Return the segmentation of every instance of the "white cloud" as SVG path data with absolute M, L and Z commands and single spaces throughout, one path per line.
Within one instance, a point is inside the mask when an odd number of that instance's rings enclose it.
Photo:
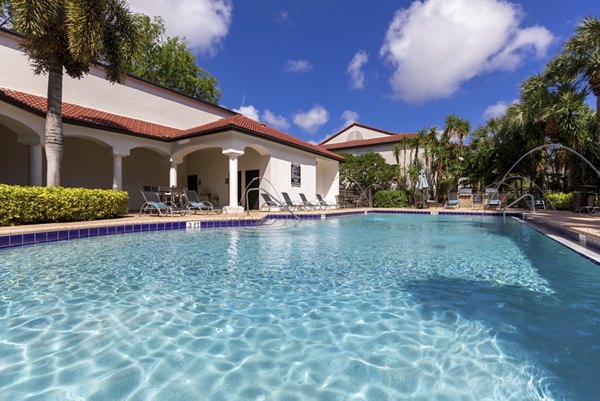
M 524 28 L 519 27 L 522 17 L 521 7 L 505 0 L 424 0 L 413 2 L 409 8 L 397 11 L 388 28 L 380 53 L 396 68 L 390 80 L 395 96 L 406 101 L 415 102 L 431 99 L 448 97 L 458 90 L 461 84 L 482 73 L 500 70 L 512 70 L 522 63 L 525 56 L 532 53 L 538 57 L 543 57 L 554 36 L 546 29 L 539 26 Z
M 344 128 L 355 122 L 357 122 L 359 115 L 357 112 L 350 110 L 345 110 L 342 114 L 340 118 L 340 120 L 344 120 L 342 127 L 340 128 Z
M 283 116 L 274 114 L 271 110 L 266 109 L 262 114 L 262 120 L 267 124 L 277 129 L 281 130 L 285 130 L 290 127 L 290 123 L 287 118 Z
M 222 41 L 228 34 L 231 23 L 233 7 L 231 0 L 129 0 L 128 2 L 132 11 L 139 12 L 152 16 L 161 16 L 165 22 L 168 36 L 183 36 L 188 39 L 193 50 L 214 54 L 219 47 Z
M 547 48 L 553 39 L 552 35 L 545 27 L 535 26 L 530 28 L 526 28 L 518 31 L 502 51 L 491 59 L 487 68 L 490 70 L 500 69 L 501 70 L 512 70 L 519 65 L 528 52 L 533 52 L 538 57 L 545 57 Z
M 276 20 L 280 22 L 284 22 L 289 20 L 290 16 L 290 15 L 289 11 L 281 9 L 282 10 L 279 10 L 276 16 Z
M 362 68 L 368 61 L 368 54 L 365 50 L 361 50 L 356 53 L 352 59 L 348 64 L 347 68 L 347 72 L 351 78 L 351 88 L 356 90 L 364 88 L 365 74 Z
M 316 105 L 307 112 L 301 111 L 297 113 L 293 116 L 293 123 L 300 127 L 305 131 L 309 133 L 315 133 L 319 127 L 325 124 L 329 119 L 329 114 L 327 110 L 320 105 Z
M 285 71 L 287 72 L 298 73 L 305 73 L 310 71 L 313 69 L 313 65 L 308 61 L 306 60 L 288 60 L 285 64 Z
M 247 105 L 249 106 L 242 106 L 238 109 L 233 109 L 233 111 L 243 115 L 256 121 L 260 121 L 259 116 L 259 111 L 256 107 L 252 105 Z
M 486 120 L 490 118 L 499 118 L 504 116 L 509 106 L 519 101 L 515 99 L 509 104 L 503 101 L 499 101 L 495 104 L 489 106 L 485 109 L 483 117 Z

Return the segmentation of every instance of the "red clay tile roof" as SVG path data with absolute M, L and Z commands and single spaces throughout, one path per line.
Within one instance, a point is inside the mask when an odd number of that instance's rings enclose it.
M 211 123 L 185 130 L 175 128 L 105 112 L 71 103 L 63 102 L 63 122 L 83 125 L 106 130 L 170 142 L 184 138 L 189 138 L 221 132 L 229 129 L 236 130 L 265 139 L 280 143 L 333 159 L 341 161 L 342 157 L 319 146 L 311 144 L 253 120 L 239 114 L 217 120 Z M 5 88 L 0 88 L 0 100 L 2 100 L 40 115 L 45 115 L 47 108 L 47 98 Z
M 383 144 L 401 142 L 406 139 L 415 137 L 418 134 L 410 133 L 406 133 L 404 134 L 393 134 L 389 136 L 376 138 L 356 140 L 338 143 L 321 145 L 324 149 L 333 150 L 345 149 Z
M 368 129 L 388 135 L 398 135 L 398 133 L 390 132 L 392 131 L 385 130 L 357 122 L 354 122 L 342 129 L 336 133 L 328 137 L 319 143 L 319 145 L 323 145 L 327 142 L 353 127 L 356 126 Z
M 345 160 L 341 156 L 335 153 L 328 151 L 324 147 L 312 144 L 282 132 L 265 124 L 256 121 L 239 114 L 233 116 L 224 118 L 211 123 L 186 130 L 182 137 L 190 137 L 202 135 L 226 129 L 236 129 L 244 131 L 244 132 L 277 142 L 303 149 L 331 158 L 338 160 Z

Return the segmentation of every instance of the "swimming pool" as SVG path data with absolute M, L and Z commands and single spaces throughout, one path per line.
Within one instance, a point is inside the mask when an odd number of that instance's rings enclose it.
M 448 216 L 374 215 L 288 223 L 252 228 L 156 232 L 92 238 L 0 251 L 0 399 L 21 400 L 378 400 L 596 400 L 600 390 L 600 268 L 513 219 Z

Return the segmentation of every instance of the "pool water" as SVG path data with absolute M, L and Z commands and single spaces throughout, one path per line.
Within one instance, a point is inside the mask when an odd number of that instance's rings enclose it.
M 370 215 L 246 228 L 156 232 L 93 238 L 0 251 L 0 400 L 279 400 L 503 400 L 598 400 L 600 383 L 600 267 L 511 218 L 392 215 Z

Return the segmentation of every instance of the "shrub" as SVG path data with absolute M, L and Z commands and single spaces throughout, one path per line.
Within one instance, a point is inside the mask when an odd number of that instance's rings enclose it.
M 12 186 L 0 184 L 0 226 L 58 222 L 84 221 L 116 217 L 128 212 L 128 196 L 127 192 L 120 191 L 77 188 Z
M 570 210 L 573 205 L 573 193 L 552 192 L 554 193 L 547 193 L 544 195 L 545 201 L 548 206 L 552 205 L 557 210 Z
M 391 208 L 404 207 L 408 206 L 409 202 L 409 197 L 407 191 L 397 190 L 382 190 L 377 192 L 374 196 L 374 206 L 382 208 Z

